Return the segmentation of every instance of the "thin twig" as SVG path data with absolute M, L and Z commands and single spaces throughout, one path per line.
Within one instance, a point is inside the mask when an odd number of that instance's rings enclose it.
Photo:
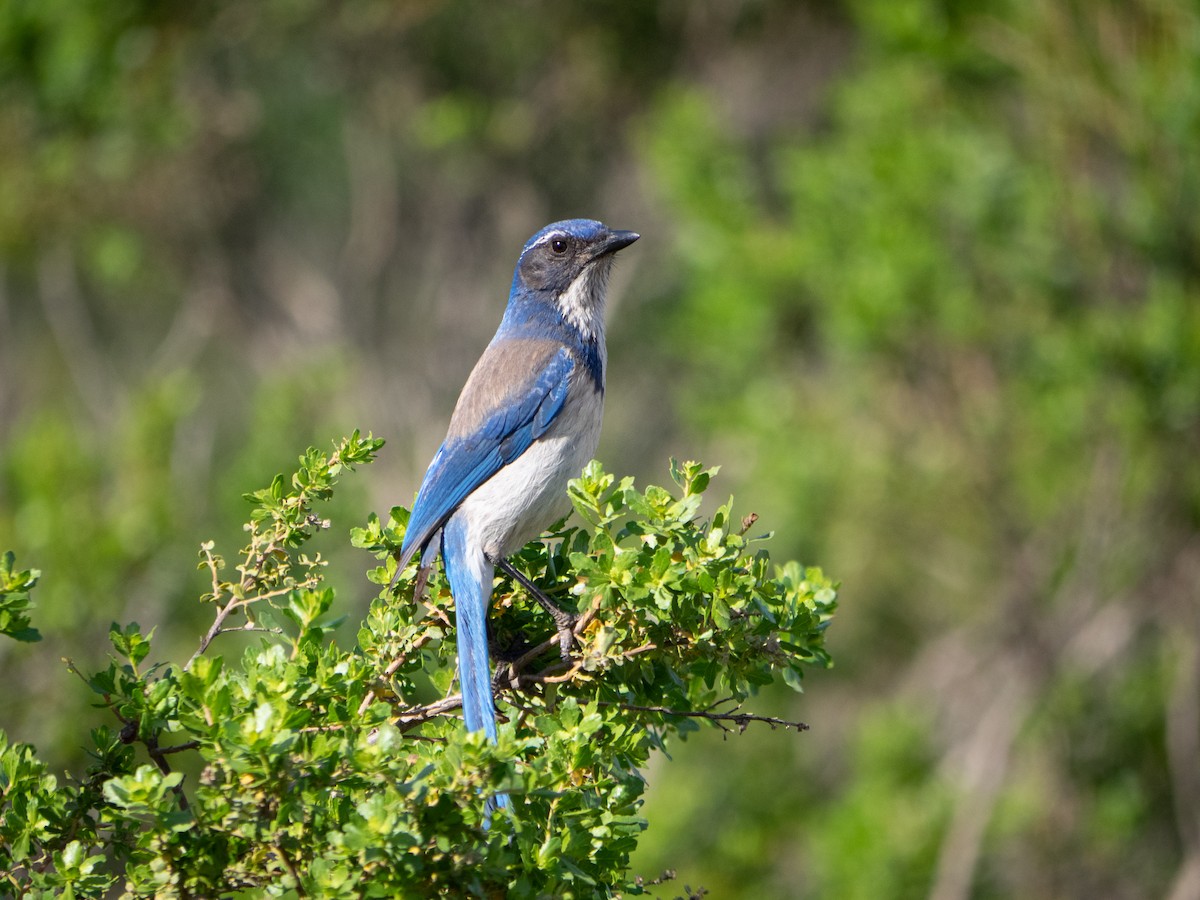
M 157 734 L 142 736 L 138 734 L 136 724 L 131 722 L 123 729 L 122 737 L 124 741 L 124 731 L 132 726 L 135 733 L 134 739 L 140 738 L 141 742 L 146 746 L 149 756 L 159 769 L 163 775 L 170 775 L 172 770 L 165 757 L 167 753 L 158 745 Z M 176 795 L 181 810 L 186 811 L 191 807 L 183 791 L 182 780 L 171 789 Z M 178 747 L 169 748 L 170 752 L 177 752 L 182 745 Z
M 223 628 L 218 631 L 215 636 L 234 633 L 262 633 L 276 635 L 281 635 L 285 633 L 284 629 L 280 627 L 268 627 L 255 625 L 251 622 L 247 622 L 247 624 L 242 626 L 236 626 Z
M 303 887 L 303 884 L 292 861 L 283 850 L 278 841 L 274 841 L 271 846 L 283 863 L 285 867 L 295 883 L 295 889 L 298 896 L 305 897 L 306 893 Z
M 269 633 L 283 633 L 280 629 L 273 630 L 260 627 L 248 622 L 247 626 L 225 627 L 225 622 L 230 615 L 240 609 L 248 608 L 253 604 L 289 594 L 294 591 L 315 587 L 318 581 L 315 577 L 309 577 L 304 581 L 241 599 L 231 598 L 225 606 L 219 607 L 215 620 L 202 640 L 200 645 L 183 667 L 183 671 L 188 671 L 197 658 L 205 652 L 216 637 L 226 633 L 263 631 Z M 213 594 L 219 594 L 219 584 Z M 247 575 L 243 583 L 251 578 Z
M 158 749 L 158 753 L 163 756 L 175 753 L 196 749 L 200 746 L 200 741 L 196 740 L 192 740 L 180 744 Z
M 415 707 L 398 714 L 394 720 L 402 731 L 406 731 L 433 718 L 443 715 L 462 706 L 462 694 L 453 694 L 433 703 L 419 707 Z
M 626 651 L 622 655 L 623 658 L 631 658 L 637 655 L 658 649 L 658 645 L 652 642 L 649 642 L 636 648 Z
M 425 632 L 414 642 L 408 651 L 397 656 L 385 669 L 381 676 L 380 680 L 389 679 L 407 660 L 411 653 L 418 651 L 433 639 L 431 633 Z M 376 688 L 371 688 L 365 696 L 358 710 L 358 715 L 362 716 L 375 700 L 377 696 Z
M 734 701 L 730 697 L 715 703 L 703 710 L 681 710 L 658 706 L 648 706 L 602 701 L 598 701 L 598 705 L 618 708 L 629 711 L 653 713 L 674 717 L 701 718 L 712 722 L 726 734 L 734 731 L 725 723 L 731 723 L 736 726 L 738 733 L 744 733 L 751 722 L 760 722 L 768 725 L 773 729 L 780 727 L 786 729 L 790 728 L 799 732 L 809 730 L 809 725 L 799 721 L 791 721 L 773 717 L 741 712 L 731 712 L 721 713 L 713 711 L 717 706 Z M 733 710 L 741 710 L 741 704 L 736 704 Z
M 583 668 L 582 663 L 576 662 L 568 667 L 568 663 L 560 661 L 550 665 L 538 673 L 530 674 L 523 674 L 517 677 L 520 684 L 531 682 L 544 684 L 565 683 L 573 679 Z

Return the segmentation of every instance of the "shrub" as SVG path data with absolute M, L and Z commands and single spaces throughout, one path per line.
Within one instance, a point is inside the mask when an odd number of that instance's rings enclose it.
M 492 603 L 501 726 L 497 744 L 465 732 L 456 714 L 453 598 L 439 573 L 430 578 L 425 602 L 413 602 L 413 570 L 380 591 L 349 650 L 335 640 L 334 593 L 324 582 L 324 560 L 305 551 L 310 537 L 331 525 L 314 511 L 343 473 L 372 460 L 383 441 L 353 433 L 328 453 L 309 449 L 295 474 L 250 495 L 249 541 L 233 567 L 206 542 L 199 565 L 210 573 L 213 623 L 186 662 L 152 662 L 153 629 L 112 625 L 113 660 L 104 671 L 80 676 L 116 721 L 91 730 L 92 767 L 60 784 L 28 745 L 0 741 L 0 883 L 20 893 L 102 896 L 124 884 L 125 896 L 212 896 L 240 891 L 269 896 L 601 896 L 646 890 L 629 871 L 629 856 L 646 824 L 638 815 L 649 754 L 705 724 L 734 731 L 756 722 L 800 730 L 804 725 L 742 712 L 741 703 L 778 675 L 798 690 L 804 666 L 829 664 L 822 637 L 836 604 L 835 586 L 819 571 L 791 562 L 777 568 L 749 534 L 756 517 L 734 520 L 731 500 L 705 520 L 699 508 L 715 469 L 672 462 L 673 491 L 616 479 L 594 462 L 569 489 L 583 526 L 559 526 L 550 542 L 529 545 L 514 560 L 543 590 L 581 612 L 571 658 L 562 659 L 552 626 L 519 586 L 498 578 Z M 34 638 L 27 615 L 37 572 L 17 572 L 10 553 L 0 567 L 0 626 L 19 640 Z M 386 523 L 373 515 L 351 540 L 383 562 L 368 574 L 380 586 L 390 582 L 408 511 L 395 507 Z M 223 635 L 251 632 L 258 640 L 237 659 L 215 655 Z M 500 789 L 512 797 L 511 809 L 486 819 L 481 795 Z

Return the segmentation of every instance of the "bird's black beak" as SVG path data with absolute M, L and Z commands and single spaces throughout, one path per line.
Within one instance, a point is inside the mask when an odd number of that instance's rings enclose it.
M 596 245 L 593 257 L 594 258 L 614 253 L 630 245 L 639 239 L 640 235 L 636 232 L 624 230 L 615 230 L 610 232 L 608 236 Z

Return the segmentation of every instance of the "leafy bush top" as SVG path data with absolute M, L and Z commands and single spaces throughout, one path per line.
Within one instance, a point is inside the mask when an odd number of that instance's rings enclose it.
M 742 701 L 779 674 L 798 690 L 803 666 L 829 664 L 822 637 L 836 604 L 835 587 L 818 571 L 790 563 L 776 568 L 748 534 L 756 518 L 732 519 L 732 499 L 707 519 L 698 518 L 702 497 L 716 469 L 672 463 L 675 491 L 616 479 L 594 462 L 569 489 L 584 526 L 560 527 L 551 541 L 526 547 L 514 560 L 547 593 L 581 612 L 570 660 L 561 659 L 553 627 L 519 586 L 499 577 L 492 602 L 501 731 L 496 745 L 462 729 L 454 683 L 453 600 L 440 573 L 430 578 L 427 602 L 413 602 L 413 569 L 375 599 L 351 649 L 338 646 L 322 558 L 304 552 L 307 540 L 330 524 L 312 512 L 316 501 L 328 499 L 340 474 L 372 459 L 383 441 L 353 433 L 330 454 L 309 450 L 295 474 L 251 495 L 250 539 L 232 570 L 207 542 L 199 564 L 210 573 L 214 623 L 188 662 L 149 662 L 154 629 L 112 626 L 113 657 L 107 669 L 83 678 L 119 722 L 90 732 L 95 763 L 83 778 L 60 785 L 27 745 L 0 743 L 0 883 L 18 892 L 100 897 L 123 881 L 127 896 L 212 896 L 241 891 L 270 896 L 597 896 L 644 892 L 642 881 L 629 873 L 629 858 L 646 823 L 638 817 L 644 768 L 653 750 L 706 722 L 730 730 L 755 722 L 804 727 L 739 711 Z M 385 562 L 369 574 L 381 586 L 390 581 L 408 513 L 396 507 L 386 524 L 373 515 L 352 541 Z M 16 573 L 10 554 L 0 570 L 0 625 L 17 638 L 31 637 L 26 610 L 37 572 Z M 214 655 L 214 641 L 232 631 L 258 633 L 261 639 L 237 660 Z M 514 804 L 487 827 L 481 794 L 508 791 Z

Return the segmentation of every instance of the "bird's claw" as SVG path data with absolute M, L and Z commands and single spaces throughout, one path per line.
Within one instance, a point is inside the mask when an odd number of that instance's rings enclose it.
M 557 629 L 557 635 L 559 643 L 561 659 L 565 662 L 569 661 L 571 648 L 575 637 L 574 629 L 579 619 L 578 615 L 556 607 L 552 613 Z

